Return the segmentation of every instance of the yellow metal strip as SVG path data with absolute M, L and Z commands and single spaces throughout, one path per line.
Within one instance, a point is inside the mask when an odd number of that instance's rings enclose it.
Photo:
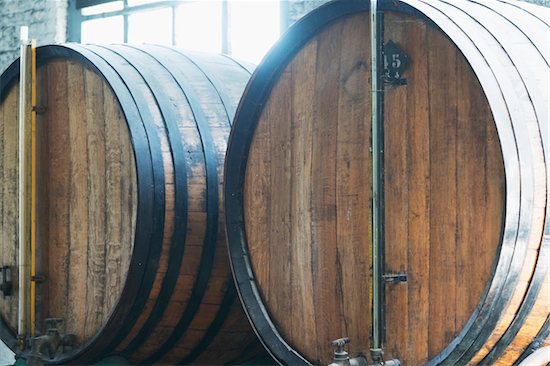
M 36 274 L 36 191 L 36 111 L 35 109 L 37 100 L 36 79 L 36 44 L 35 40 L 32 40 L 31 47 L 31 95 L 32 103 L 31 126 L 31 280 Z M 35 330 L 35 317 L 36 313 L 35 304 L 36 306 L 35 299 L 36 290 L 34 281 L 31 281 L 30 308 L 30 332 L 31 336 L 34 336 Z

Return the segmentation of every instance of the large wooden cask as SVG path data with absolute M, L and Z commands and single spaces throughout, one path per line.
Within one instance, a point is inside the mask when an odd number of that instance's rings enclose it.
M 35 326 L 37 335 L 47 333 L 46 319 L 61 318 L 63 333 L 76 336 L 76 344 L 45 359 L 47 363 L 84 364 L 113 354 L 122 355 L 132 363 L 197 364 L 233 363 L 253 354 L 259 345 L 237 298 L 227 257 L 221 201 L 225 147 L 236 105 L 250 76 L 250 69 L 226 57 L 186 53 L 160 46 L 86 46 L 67 44 L 37 48 L 37 187 L 36 272 L 44 278 L 36 283 Z M 1 340 L 15 350 L 18 306 L 17 297 L 17 114 L 19 65 L 15 62 L 0 78 L 0 264 L 11 268 L 15 292 L 10 296 L 0 296 Z
M 386 59 L 381 71 L 383 81 L 380 146 L 383 224 L 378 234 L 383 237 L 384 275 L 373 280 L 383 282 L 383 351 L 386 359 L 399 359 L 403 365 L 513 365 L 538 348 L 550 344 L 550 281 L 548 272 L 550 239 L 549 184 L 549 9 L 512 0 L 439 1 L 380 1 L 380 25 Z M 242 301 L 260 339 L 278 361 L 285 364 L 329 364 L 333 358 L 332 340 L 346 336 L 350 338 L 349 352 L 368 354 L 371 347 L 373 200 L 373 162 L 371 124 L 371 46 L 370 5 L 368 1 L 335 1 L 317 9 L 295 25 L 267 56 L 254 73 L 242 99 L 233 126 L 226 159 L 225 208 L 230 258 Z

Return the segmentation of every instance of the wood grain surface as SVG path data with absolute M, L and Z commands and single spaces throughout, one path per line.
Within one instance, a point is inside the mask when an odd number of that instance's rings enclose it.
M 42 201 L 38 218 L 39 232 L 48 232 L 48 237 L 39 237 L 38 247 L 44 262 L 42 266 L 47 280 L 45 284 L 48 301 L 43 304 L 44 318 L 53 317 L 65 318 L 67 331 L 76 335 L 78 344 L 82 344 L 96 334 L 107 319 L 116 304 L 124 285 L 132 251 L 137 201 L 136 192 L 135 166 L 128 128 L 115 96 L 96 73 L 78 61 L 56 60 L 42 67 L 46 75 L 41 103 L 47 111 L 36 119 L 43 129 L 38 144 L 43 147 L 39 175 L 42 179 L 39 187 L 48 187 L 49 199 Z
M 278 78 L 264 107 L 255 132 L 248 157 L 243 200 L 244 204 L 247 240 L 255 278 L 271 318 L 286 341 L 298 352 L 314 364 L 330 363 L 332 355 L 330 340 L 344 336 L 351 337 L 350 352 L 369 354 L 370 313 L 371 170 L 370 135 L 370 88 L 369 23 L 367 14 L 361 13 L 338 20 L 320 32 L 301 49 Z M 423 364 L 436 355 L 457 336 L 479 302 L 498 254 L 504 209 L 504 172 L 501 152 L 492 115 L 478 81 L 461 53 L 435 28 L 412 16 L 387 13 L 385 17 L 385 39 L 394 41 L 409 55 L 411 62 L 405 86 L 386 86 L 384 99 L 385 161 L 384 190 L 385 196 L 386 273 L 408 273 L 408 282 L 386 285 L 386 358 L 399 358 L 406 366 Z
M 368 349 L 370 325 L 369 271 L 371 227 L 370 216 L 371 187 L 370 128 L 370 97 L 368 79 L 370 75 L 369 34 L 368 15 L 363 13 L 334 24 L 313 38 L 294 58 L 278 80 L 263 111 L 251 146 L 247 168 L 244 200 L 247 235 L 254 272 L 266 304 L 278 328 L 293 346 L 315 364 L 330 362 L 332 355 L 330 341 L 343 336 L 351 336 L 350 349 L 354 352 Z M 352 33 L 365 36 L 352 37 Z
M 38 105 L 43 108 L 37 118 L 39 168 L 37 176 L 38 194 L 38 270 L 46 280 L 37 286 L 37 329 L 44 332 L 43 319 L 54 317 L 65 318 L 67 334 L 76 334 L 78 363 L 116 353 L 135 363 L 190 364 L 216 364 L 244 361 L 262 352 L 241 308 L 233 283 L 225 245 L 222 186 L 225 149 L 236 104 L 250 75 L 241 65 L 223 56 L 192 55 L 164 47 L 103 46 L 75 46 L 78 56 L 61 46 L 53 46 L 56 57 L 43 59 L 38 70 Z M 16 267 L 16 207 L 17 161 L 16 156 L 17 86 L 0 105 L 1 192 L 2 262 Z M 0 300 L 1 315 L 14 329 L 17 313 L 16 296 Z M 64 363 L 66 355 L 57 354 L 56 362 Z M 125 78 L 122 89 L 113 76 Z M 130 288 L 137 289 L 134 299 L 128 295 Z M 148 180 L 154 185 L 142 187 L 139 183 Z M 159 164 L 148 168 L 148 159 Z M 135 119 L 126 119 L 133 110 Z M 111 64 L 89 65 L 107 61 Z M 131 105 L 120 105 L 120 99 Z

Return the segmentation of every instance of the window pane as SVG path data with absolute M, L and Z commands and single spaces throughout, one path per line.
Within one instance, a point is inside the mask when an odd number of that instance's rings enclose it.
M 230 37 L 230 45 L 231 53 L 234 57 L 256 63 L 259 63 L 265 54 L 269 49 L 278 39 L 280 35 L 280 5 L 279 1 L 271 0 L 257 0 L 253 1 L 233 0 L 229 0 L 230 27 L 229 31 Z
M 176 17 L 176 45 L 191 50 L 217 53 L 221 52 L 221 1 L 200 1 L 202 2 L 190 3 L 181 5 L 177 8 Z
M 110 2 L 93 6 L 86 7 L 81 10 L 82 15 L 86 16 L 91 15 L 107 12 L 121 10 L 123 9 L 123 1 L 114 1 Z
M 123 16 L 114 16 L 116 17 L 101 18 L 83 22 L 81 30 L 81 39 L 82 43 L 123 43 Z
M 172 8 L 163 8 L 155 10 L 138 12 L 128 16 L 128 43 L 151 43 L 168 45 L 172 44 Z
M 161 1 L 162 0 L 128 0 L 128 6 L 136 6 L 146 4 L 153 3 Z

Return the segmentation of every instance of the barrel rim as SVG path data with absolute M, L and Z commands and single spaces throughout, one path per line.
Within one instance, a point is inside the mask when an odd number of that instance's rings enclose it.
M 53 44 L 37 47 L 37 67 L 45 65 L 51 60 L 64 58 L 81 62 L 92 69 L 110 88 L 124 115 L 128 129 L 133 150 L 133 157 L 136 169 L 137 201 L 134 243 L 126 278 L 125 283 L 119 296 L 119 300 L 96 334 L 77 349 L 52 360 L 46 360 L 46 364 L 56 364 L 62 362 L 87 362 L 98 357 L 97 353 L 90 354 L 89 350 L 94 344 L 104 348 L 108 341 L 103 334 L 114 335 L 119 327 L 114 319 L 123 315 L 134 302 L 139 293 L 144 272 L 140 258 L 147 258 L 150 238 L 154 233 L 151 227 L 155 209 L 153 200 L 143 200 L 150 193 L 148 187 L 155 187 L 153 174 L 154 170 L 149 143 L 150 138 L 143 127 L 141 118 L 130 119 L 128 116 L 133 114 L 139 116 L 138 111 L 130 111 L 136 105 L 122 102 L 121 97 L 122 93 L 116 92 L 122 90 L 124 83 L 120 80 L 113 79 L 113 70 L 100 58 L 85 47 L 77 44 Z M 17 82 L 19 74 L 19 59 L 16 59 L 0 77 L 0 101 L 4 100 L 9 89 Z M 16 348 L 16 334 L 14 334 L 1 315 L 2 339 L 14 352 Z M 8 339 L 2 338 L 8 335 Z M 158 190 L 154 193 L 159 194 Z
M 225 161 L 226 181 L 225 188 L 226 226 L 231 263 L 240 298 L 254 329 L 264 345 L 279 362 L 290 363 L 308 363 L 287 343 L 276 329 L 264 304 L 254 278 L 251 262 L 248 253 L 243 203 L 243 191 L 247 159 L 249 150 L 261 111 L 277 78 L 299 50 L 314 34 L 318 30 L 340 17 L 362 10 L 367 10 L 368 2 L 363 7 L 359 5 L 348 12 L 338 13 L 340 7 L 349 6 L 349 2 L 341 0 L 326 4 L 313 11 L 291 28 L 268 54 L 251 79 L 242 98 L 230 137 Z M 517 139 L 522 132 L 515 131 L 503 137 L 503 130 L 513 125 L 517 129 L 516 122 L 510 117 L 509 121 L 500 122 L 495 117 L 495 125 L 499 135 L 501 151 L 505 166 L 504 177 L 506 182 L 505 201 L 501 237 L 493 263 L 492 271 L 477 306 L 460 334 L 455 339 L 452 348 L 456 349 L 459 342 L 467 336 L 473 341 L 477 339 L 478 333 L 466 334 L 465 330 L 469 330 L 479 317 L 485 322 L 496 323 L 498 315 L 491 312 L 491 307 L 486 306 L 488 298 L 500 298 L 501 290 L 517 280 L 514 276 L 508 277 L 506 270 L 515 259 L 516 266 L 521 258 L 513 251 L 521 249 L 519 234 L 525 237 L 527 214 L 523 213 L 521 222 L 519 216 L 531 203 L 520 194 L 520 179 L 524 189 L 531 189 L 532 182 L 521 175 L 519 166 L 520 150 L 526 148 Z M 381 9 L 409 14 L 422 19 L 442 32 L 465 57 L 476 75 L 486 96 L 488 97 L 485 85 L 475 67 L 459 45 L 441 28 L 446 24 L 441 24 L 417 7 L 415 1 L 382 1 Z M 450 349 L 446 349 L 431 359 L 433 364 L 444 361 L 450 353 Z M 501 264 L 499 258 L 502 251 L 509 257 L 509 263 Z M 508 214 L 517 208 L 517 219 Z M 530 164 L 533 158 L 524 156 L 521 160 L 527 160 Z M 511 295 L 509 290 L 502 299 L 507 300 Z M 502 95 L 502 102 L 507 106 L 507 99 Z M 332 17 L 327 15 L 328 10 L 335 13 Z M 496 294 L 492 287 L 497 288 Z M 481 55 L 474 56 L 483 59 Z

